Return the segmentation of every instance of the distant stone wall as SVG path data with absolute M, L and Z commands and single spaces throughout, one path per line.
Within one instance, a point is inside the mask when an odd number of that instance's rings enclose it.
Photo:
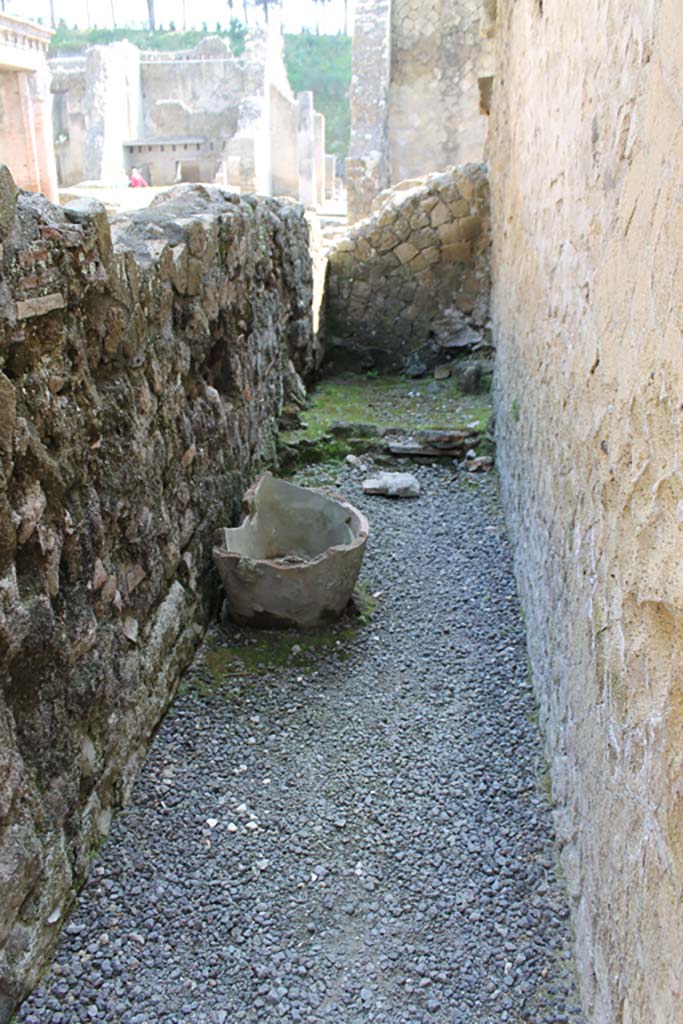
M 0 1020 L 7 1021 L 15 1001 L 37 982 L 94 852 L 108 831 L 113 808 L 125 801 L 153 732 L 202 633 L 215 589 L 210 563 L 210 539 L 216 526 L 235 521 L 243 487 L 274 453 L 274 425 L 288 391 L 301 386 L 298 375 L 313 372 L 319 359 L 311 328 L 312 279 L 307 226 L 301 207 L 272 200 L 239 199 L 215 189 L 180 185 L 146 210 L 115 219 L 111 230 L 100 204 L 81 200 L 61 210 L 39 196 L 16 192 L 5 168 L 0 171 L 0 238 L 3 268 L 0 325 Z
M 83 176 L 88 180 L 119 177 L 124 167 L 123 143 L 141 134 L 143 117 L 140 66 L 140 51 L 126 40 L 104 46 L 95 46 L 87 49 L 85 77 L 85 144 Z
M 369 214 L 374 197 L 391 183 L 388 161 L 388 117 L 391 68 L 391 0 L 357 0 L 352 49 L 352 76 L 350 90 L 350 107 L 351 111 L 349 153 L 346 163 L 346 174 L 349 223 L 354 223 Z
M 498 70 L 492 110 L 493 306 L 497 353 L 496 383 L 497 463 L 516 554 L 517 575 L 527 626 L 530 658 L 549 754 L 562 862 L 573 906 L 584 1001 L 592 1024 L 672 1024 L 683 1019 L 683 479 L 680 453 L 683 442 L 683 204 L 683 86 L 679 0 L 581 0 L 575 3 L 498 0 Z
M 479 79 L 493 74 L 493 42 L 482 35 L 484 16 L 483 0 L 359 0 L 354 31 L 351 100 L 351 130 L 347 178 L 350 223 L 367 216 L 377 193 L 405 179 L 443 170 L 449 166 L 483 160 L 488 118 L 480 112 Z
M 76 184 L 84 179 L 86 126 L 85 121 L 86 62 L 84 57 L 54 59 L 50 64 L 51 79 L 50 90 L 52 94 L 52 129 L 57 167 L 58 181 L 62 187 Z
M 339 366 L 401 368 L 415 351 L 429 364 L 450 349 L 452 354 L 485 335 L 489 312 L 489 193 L 486 172 L 482 165 L 470 165 L 405 183 L 400 188 L 379 197 L 377 212 L 357 224 L 330 250 L 326 310 L 326 335 L 329 360 Z
M 492 73 L 492 44 L 479 35 L 483 0 L 392 0 L 391 31 L 391 78 L 389 112 L 389 159 L 392 183 L 455 165 L 483 160 L 488 120 L 479 110 L 479 77 Z
M 10 166 L 22 187 L 35 191 L 41 191 L 53 200 L 57 199 L 57 178 L 50 120 L 51 104 L 46 56 L 53 32 L 45 27 L 4 13 L 4 3 L 0 15 L 0 162 Z
M 190 137 L 198 136 L 213 140 L 216 147 L 216 158 L 220 156 L 222 140 L 234 134 L 237 129 L 239 110 L 245 87 L 245 60 L 233 57 L 228 41 L 218 37 L 207 37 L 190 51 L 170 52 L 145 51 L 141 53 L 140 73 L 142 93 L 144 98 L 144 118 L 141 130 L 135 137 L 155 138 Z
M 297 103 L 288 96 L 284 95 L 274 86 L 270 86 L 270 124 L 272 163 L 272 173 L 271 188 L 273 195 L 280 196 L 285 195 L 299 199 L 299 166 L 297 140 L 299 111 Z

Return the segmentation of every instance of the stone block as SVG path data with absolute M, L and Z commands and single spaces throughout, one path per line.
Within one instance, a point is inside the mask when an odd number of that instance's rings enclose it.
M 418 249 L 410 242 L 403 242 L 395 248 L 395 253 L 401 263 L 404 264 L 409 263 L 418 253 Z
M 465 262 L 469 261 L 472 255 L 472 249 L 469 242 L 462 242 L 458 243 L 445 245 L 442 250 L 442 257 L 444 261 L 448 263 L 459 262 Z
M 450 201 L 450 209 L 452 218 L 466 217 L 470 211 L 470 204 L 465 198 L 458 198 Z
M 458 224 L 461 233 L 460 237 L 466 241 L 472 241 L 478 237 L 482 231 L 482 218 L 478 216 L 469 216 L 461 219 Z
M 438 229 L 438 235 L 440 240 L 443 245 L 447 245 L 456 243 L 462 241 L 463 235 L 460 222 L 452 222 L 441 225 Z
M 436 228 L 448 222 L 452 219 L 452 212 L 444 202 L 439 201 L 431 211 L 430 220 L 432 227 Z

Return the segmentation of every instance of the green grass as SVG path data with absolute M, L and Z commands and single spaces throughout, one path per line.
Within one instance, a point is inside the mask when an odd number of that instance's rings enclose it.
M 457 430 L 463 428 L 483 431 L 492 412 L 490 394 L 467 395 L 460 393 L 454 378 L 443 382 L 437 395 L 428 394 L 426 388 L 429 381 L 414 381 L 395 376 L 366 377 L 355 375 L 344 375 L 322 382 L 311 392 L 309 407 L 301 414 L 309 429 L 286 432 L 283 436 L 284 440 L 318 439 L 328 431 L 332 423 L 363 424 L 379 427 L 392 427 L 415 431 L 429 429 Z M 344 450 L 350 451 L 347 442 Z
M 201 656 L 185 676 L 180 688 L 182 692 L 194 692 L 203 697 L 220 696 L 225 699 L 236 699 L 270 673 L 283 668 L 303 672 L 325 659 L 346 660 L 349 656 L 348 643 L 356 637 L 361 629 L 369 625 L 376 610 L 377 602 L 372 596 L 372 586 L 359 583 L 354 589 L 352 603 L 337 622 L 329 626 L 305 630 L 270 630 L 231 626 L 227 631 L 217 627 L 210 629 Z

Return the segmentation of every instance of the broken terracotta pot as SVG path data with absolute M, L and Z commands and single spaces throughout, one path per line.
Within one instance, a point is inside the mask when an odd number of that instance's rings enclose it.
M 221 576 L 232 617 L 241 625 L 309 627 L 338 616 L 349 602 L 360 568 L 369 531 L 367 519 L 349 503 L 278 479 L 266 472 L 244 495 L 247 515 L 239 528 L 218 530 L 212 557 Z

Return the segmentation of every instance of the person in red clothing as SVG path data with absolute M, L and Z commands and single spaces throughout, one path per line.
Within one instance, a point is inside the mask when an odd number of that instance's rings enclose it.
M 129 183 L 129 187 L 147 187 L 148 183 L 138 169 L 134 167 L 131 172 Z

